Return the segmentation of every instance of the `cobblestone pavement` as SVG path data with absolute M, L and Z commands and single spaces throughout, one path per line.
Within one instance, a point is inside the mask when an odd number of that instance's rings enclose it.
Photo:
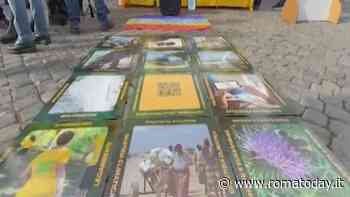
M 350 169 L 350 102 L 350 0 L 344 0 L 344 12 L 341 23 L 337 25 L 319 22 L 311 23 L 304 23 L 288 26 L 281 21 L 279 12 L 261 11 L 250 13 L 244 10 L 218 9 L 198 9 L 197 13 L 208 17 L 212 24 L 212 32 L 228 37 L 248 59 L 261 74 L 282 94 L 302 104 L 303 108 L 303 117 L 316 134 L 345 165 Z M 7 54 L 5 45 L 0 45 L 0 149 L 11 141 L 20 131 L 38 112 L 59 87 L 70 75 L 73 67 L 106 33 L 99 32 L 97 22 L 89 17 L 84 17 L 82 26 L 84 31 L 80 36 L 70 35 L 67 27 L 51 26 L 51 32 L 53 44 L 47 47 L 43 46 L 38 53 L 18 56 Z M 113 9 L 112 13 L 116 26 L 111 33 L 117 33 L 129 17 L 148 14 L 158 14 L 158 9 L 146 8 L 130 8 L 128 9 Z

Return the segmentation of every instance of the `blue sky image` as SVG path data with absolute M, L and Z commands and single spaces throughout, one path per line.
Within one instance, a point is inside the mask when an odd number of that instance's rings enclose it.
M 129 152 L 129 154 L 135 154 L 144 153 L 148 151 L 153 148 L 160 147 L 167 147 L 170 145 L 182 144 L 183 148 L 194 148 L 198 144 L 203 144 L 204 139 L 207 138 L 211 141 L 207 125 L 203 124 L 195 124 L 191 125 L 180 125 L 142 126 L 135 126 L 133 132 Z

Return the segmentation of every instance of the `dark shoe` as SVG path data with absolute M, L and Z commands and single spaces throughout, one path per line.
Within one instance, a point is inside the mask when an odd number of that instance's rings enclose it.
M 47 45 L 51 44 L 51 40 L 49 35 L 45 36 L 36 36 L 34 39 L 35 44 L 42 44 Z
M 14 43 L 15 42 L 17 38 L 17 34 L 15 34 L 7 32 L 8 33 L 6 33 L 0 37 L 0 42 L 4 44 Z
M 109 30 L 113 28 L 113 27 L 112 23 L 108 22 L 107 24 L 101 25 L 101 31 L 103 31 L 104 32 Z
M 75 26 L 71 26 L 70 28 L 70 32 L 73 34 L 80 34 L 80 28 Z
M 278 3 L 271 7 L 274 9 L 278 8 L 282 8 L 284 6 L 285 0 L 280 0 Z
M 14 54 L 31 53 L 38 51 L 36 49 L 36 48 L 35 44 L 16 44 L 12 47 L 9 47 L 8 50 L 9 53 Z

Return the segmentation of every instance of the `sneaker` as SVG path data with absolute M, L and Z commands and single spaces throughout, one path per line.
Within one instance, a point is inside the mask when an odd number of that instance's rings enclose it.
M 47 45 L 51 44 L 51 39 L 49 35 L 45 35 L 47 36 L 35 36 L 34 40 L 35 44 L 42 44 Z
M 14 54 L 31 53 L 38 51 L 36 49 L 36 48 L 35 44 L 16 44 L 12 47 L 9 47 L 8 50 L 9 53 Z

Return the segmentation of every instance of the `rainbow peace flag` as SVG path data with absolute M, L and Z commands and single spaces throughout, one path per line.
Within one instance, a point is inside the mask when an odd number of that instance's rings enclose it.
M 142 16 L 140 17 L 136 17 L 128 20 L 123 29 L 125 31 L 150 31 L 173 32 L 184 32 L 201 31 L 205 31 L 209 29 L 210 25 L 209 20 L 201 16 Z

